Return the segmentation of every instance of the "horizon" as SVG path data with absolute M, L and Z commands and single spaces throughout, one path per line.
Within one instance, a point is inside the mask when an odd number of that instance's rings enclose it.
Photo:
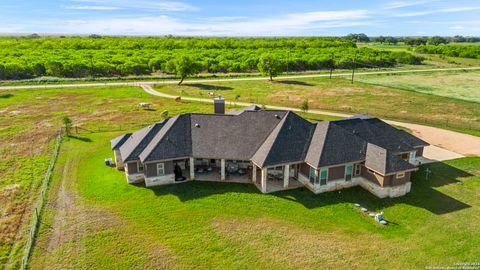
M 364 33 L 369 36 L 421 37 L 426 36 L 480 36 L 480 21 L 476 18 L 480 8 L 480 4 L 472 0 L 447 1 L 441 0 L 397 1 L 374 0 L 367 3 L 351 0 L 323 5 L 326 1 L 313 1 L 299 0 L 293 8 L 288 1 L 264 1 L 260 3 L 251 0 L 235 3 L 190 0 L 184 1 L 166 1 L 144 0 L 132 2 L 124 0 L 52 0 L 39 6 L 32 0 L 27 0 L 19 3 L 12 0 L 5 0 L 0 5 L 0 32 L 2 36 L 11 35 L 20 35 L 36 33 L 40 35 L 62 35 L 73 36 L 95 34 L 106 36 L 163 36 L 220 37 L 275 37 L 344 36 L 350 33 Z

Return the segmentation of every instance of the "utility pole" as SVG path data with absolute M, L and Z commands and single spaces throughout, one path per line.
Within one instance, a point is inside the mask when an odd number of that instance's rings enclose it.
M 331 57 L 330 68 L 330 74 L 329 78 L 332 79 L 332 74 L 334 67 L 334 57 L 332 53 Z
M 353 85 L 355 72 L 356 66 L 356 61 L 357 51 L 355 48 L 355 52 L 353 60 L 353 66 L 352 73 L 351 82 Z
M 287 50 L 287 65 L 286 63 L 287 71 L 287 76 L 289 72 L 289 64 L 290 54 L 290 50 Z
M 90 65 L 91 63 L 90 68 L 90 74 L 92 78 L 94 78 L 93 69 L 93 55 L 89 55 L 90 59 Z

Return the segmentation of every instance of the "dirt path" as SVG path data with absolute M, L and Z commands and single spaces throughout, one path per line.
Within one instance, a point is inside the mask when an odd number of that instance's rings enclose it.
M 164 81 L 136 82 L 116 82 L 94 83 L 64 84 L 23 85 L 15 86 L 1 86 L 0 90 L 30 89 L 55 88 L 93 87 L 94 86 L 137 86 L 141 84 L 151 85 L 156 84 L 174 84 L 178 83 L 178 80 L 162 80 Z M 368 75 L 391 74 L 416 73 L 452 71 L 480 70 L 480 67 L 466 67 L 464 68 L 447 68 L 425 69 L 403 70 L 378 71 L 364 72 L 356 72 L 355 75 L 358 76 Z M 184 83 L 220 82 L 237 81 L 264 81 L 270 79 L 267 77 L 246 77 L 244 78 L 236 78 L 214 79 L 201 79 L 185 80 Z M 295 79 L 306 78 L 327 77 L 331 74 L 308 74 L 306 75 L 300 75 L 280 76 L 276 79 Z M 345 72 L 341 73 L 334 73 L 330 76 L 336 77 L 351 76 L 351 72 Z
M 433 145 L 425 149 L 425 157 L 434 160 L 439 160 L 439 161 L 452 159 L 462 157 L 465 155 L 480 155 L 480 137 L 428 126 L 386 120 L 387 123 L 407 128 L 413 132 L 413 134 Z M 157 96 L 174 99 L 179 97 L 159 92 L 155 90 L 148 84 L 139 84 L 147 93 Z M 309 113 L 327 115 L 341 117 L 348 117 L 352 115 L 318 110 L 309 110 Z M 185 97 L 182 96 L 181 99 L 191 101 L 213 103 L 212 99 Z M 277 109 L 295 111 L 300 111 L 300 109 L 296 108 L 277 106 L 272 106 L 268 105 L 268 109 Z M 235 104 L 242 106 L 248 106 L 253 104 L 248 103 L 238 102 Z

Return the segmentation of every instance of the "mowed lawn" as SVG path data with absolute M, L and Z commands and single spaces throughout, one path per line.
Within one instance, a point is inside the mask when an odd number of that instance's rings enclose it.
M 418 92 L 441 96 L 464 100 L 477 102 L 480 106 L 480 71 L 471 71 L 467 72 L 444 73 L 397 75 L 390 76 L 386 75 L 378 76 L 366 76 L 358 77 L 359 81 L 375 85 L 383 86 L 405 90 Z
M 183 112 L 212 112 L 212 105 L 187 102 L 178 102 L 153 96 L 146 93 L 139 87 L 93 87 L 91 88 L 40 89 L 1 91 L 0 96 L 0 268 L 6 265 L 14 269 L 18 266 L 22 254 L 28 228 L 33 212 L 33 205 L 39 195 L 39 187 L 43 179 L 51 157 L 53 141 L 60 128 L 63 116 L 69 116 L 80 131 L 85 132 L 103 130 L 127 130 L 145 126 L 162 119 L 161 113 L 166 110 L 171 116 Z M 152 104 L 150 111 L 139 108 L 138 102 L 148 102 Z
M 308 100 L 309 108 L 341 112 L 352 114 L 365 113 L 384 118 L 395 120 L 456 128 L 468 133 L 477 134 L 480 129 L 480 105 L 473 99 L 469 101 L 437 95 L 437 92 L 430 94 L 404 90 L 388 86 L 379 86 L 357 81 L 370 78 L 367 76 L 359 77 L 353 85 L 347 78 L 336 77 L 331 80 L 327 77 L 294 79 L 286 80 L 278 79 L 272 82 L 266 81 L 238 81 L 207 83 L 195 83 L 180 85 L 156 85 L 155 89 L 161 92 L 177 95 L 208 98 L 211 93 L 224 96 L 231 103 L 238 101 L 260 104 L 280 105 L 299 108 L 304 101 Z M 466 80 L 459 88 L 457 95 L 468 91 L 462 89 L 463 85 L 473 90 Z M 478 73 L 465 73 L 464 78 L 470 78 L 478 84 L 478 80 L 474 78 Z M 455 87 L 445 83 L 444 88 L 453 93 Z M 393 80 L 403 76 L 387 76 Z M 432 81 L 435 75 L 425 77 Z M 422 75 L 417 75 L 420 81 Z M 456 82 L 460 84 L 461 78 Z M 471 96 L 478 96 L 476 93 Z
M 480 253 L 480 223 L 476 222 L 480 213 L 480 158 L 472 157 L 428 165 L 431 175 L 425 180 L 426 165 L 414 174 L 412 192 L 404 197 L 393 199 L 378 199 L 359 187 L 316 195 L 305 189 L 301 189 L 265 195 L 259 193 L 253 185 L 205 182 L 191 182 L 151 188 L 126 184 L 124 173 L 103 165 L 104 158 L 112 155 L 108 141 L 119 133 L 82 134 L 83 140 L 70 139 L 63 144 L 50 191 L 48 207 L 44 214 L 39 236 L 30 265 L 33 269 L 226 269 L 422 269 L 426 266 L 450 266 L 459 262 L 476 262 Z M 359 203 L 376 212 L 383 210 L 391 225 L 381 226 L 355 209 L 353 203 Z

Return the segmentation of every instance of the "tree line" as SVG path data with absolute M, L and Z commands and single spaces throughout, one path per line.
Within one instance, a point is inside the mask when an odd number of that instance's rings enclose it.
M 431 45 L 436 45 L 452 43 L 473 43 L 480 42 L 480 37 L 466 37 L 458 35 L 451 37 L 434 36 L 430 37 L 403 37 L 385 36 L 381 36 L 369 37 L 365 34 L 362 33 L 358 34 L 350 34 L 344 37 L 345 40 L 349 40 L 353 42 L 365 42 L 363 43 L 371 42 L 375 42 L 383 44 L 390 44 L 394 45 L 402 42 L 406 45 L 412 46 Z
M 417 52 L 427 54 L 436 54 L 448 56 L 453 57 L 472 58 L 476 59 L 480 59 L 480 45 L 458 45 L 451 44 L 447 45 L 435 45 L 437 46 L 429 45 L 416 47 L 415 50 Z
M 188 57 L 195 63 L 195 67 L 199 72 L 216 73 L 255 72 L 259 71 L 258 65 L 263 54 L 267 53 L 279 61 L 280 71 L 298 71 L 332 69 L 348 69 L 352 67 L 353 58 L 355 54 L 357 63 L 361 67 L 392 67 L 398 64 L 421 64 L 422 58 L 406 52 L 393 52 L 367 48 L 357 48 L 355 42 L 339 38 L 325 38 L 321 37 L 309 38 L 190 38 L 169 37 L 157 38 L 99 37 L 43 38 L 38 37 L 18 38 L 0 38 L 0 79 L 25 79 L 46 76 L 77 78 L 86 77 L 109 77 L 135 75 L 146 75 L 154 73 L 174 73 L 174 61 L 180 61 L 182 57 Z

